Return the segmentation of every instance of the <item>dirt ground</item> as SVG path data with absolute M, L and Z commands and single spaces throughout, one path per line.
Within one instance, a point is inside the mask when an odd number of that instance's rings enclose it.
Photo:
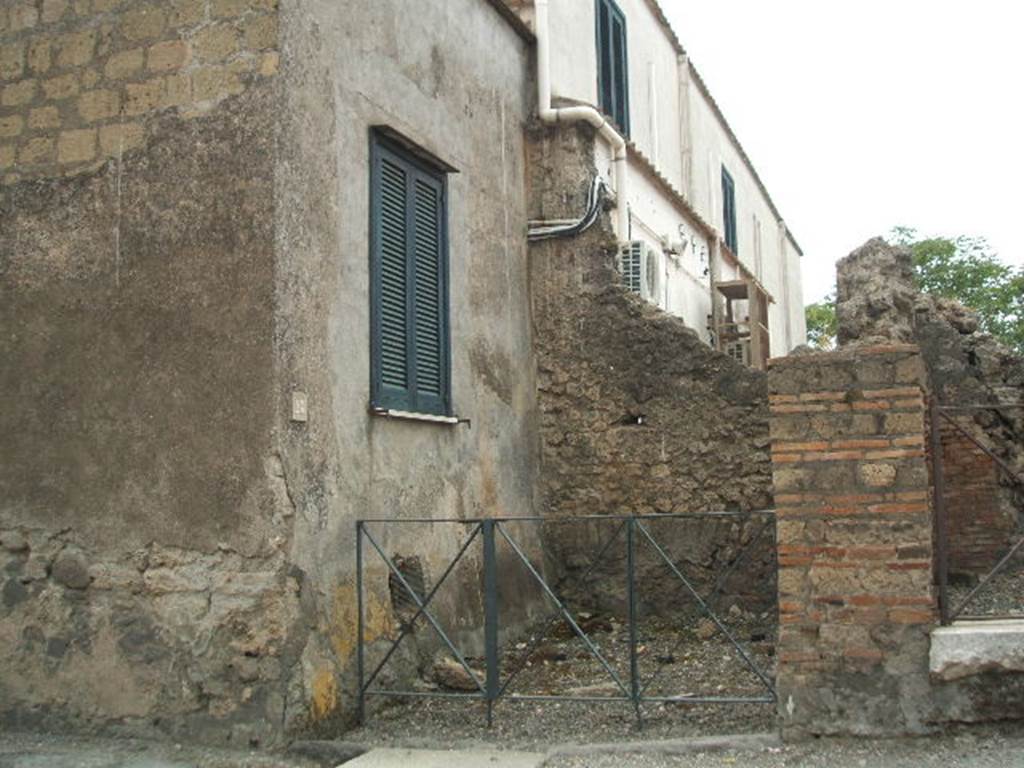
M 501 684 L 511 683 L 494 708 L 492 727 L 486 725 L 486 709 L 481 701 L 444 698 L 371 699 L 366 725 L 348 736 L 356 741 L 403 746 L 453 742 L 498 744 L 517 749 L 535 749 L 551 743 L 658 739 L 709 734 L 767 732 L 775 728 L 774 702 L 697 704 L 692 699 L 771 698 L 771 692 L 752 667 L 771 681 L 774 667 L 774 626 L 768 614 L 751 615 L 737 610 L 723 614 L 721 621 L 740 649 L 707 619 L 673 623 L 652 617 L 638 627 L 637 651 L 638 677 L 648 699 L 641 708 L 642 727 L 626 694 L 630 689 L 629 627 L 613 619 L 582 614 L 580 621 L 592 644 L 622 685 L 622 689 L 588 647 L 564 624 L 545 634 L 543 624 L 536 633 L 507 648 L 501 662 Z M 413 686 L 418 693 L 458 693 L 432 679 L 426 679 Z M 533 700 L 529 696 L 565 696 L 589 698 L 593 701 Z

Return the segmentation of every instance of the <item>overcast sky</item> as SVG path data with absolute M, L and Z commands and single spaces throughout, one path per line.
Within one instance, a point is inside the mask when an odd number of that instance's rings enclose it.
M 803 270 L 805 300 L 816 301 L 834 285 L 834 262 L 875 234 L 886 234 L 894 224 L 915 227 L 924 235 L 985 235 L 1004 261 L 1024 265 L 1024 149 L 1024 44 L 1024 5 L 1013 0 L 974 0 L 970 3 L 941 0 L 661 0 L 679 37 L 715 96 L 804 251 Z

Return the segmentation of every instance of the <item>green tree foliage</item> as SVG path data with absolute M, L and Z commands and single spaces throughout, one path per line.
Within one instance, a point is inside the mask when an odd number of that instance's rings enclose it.
M 1020 353 L 1024 355 L 1024 268 L 1015 268 L 1000 261 L 984 238 L 961 236 L 952 239 L 939 237 L 919 238 L 914 230 L 896 226 L 890 236 L 891 242 L 909 247 L 912 251 L 918 284 L 924 292 L 954 299 L 977 312 L 981 328 Z
M 889 238 L 890 242 L 911 248 L 916 276 L 920 289 L 928 293 L 954 299 L 977 312 L 981 328 L 1024 356 L 1024 268 L 1015 268 L 1000 261 L 984 238 L 961 236 L 952 239 L 939 237 L 919 238 L 915 230 L 904 227 L 894 227 Z M 837 327 L 834 293 L 806 307 L 808 344 L 819 349 L 834 348 Z
M 836 344 L 837 324 L 835 298 L 834 294 L 830 294 L 821 301 L 809 305 L 805 307 L 808 345 L 817 349 L 826 350 L 834 349 Z

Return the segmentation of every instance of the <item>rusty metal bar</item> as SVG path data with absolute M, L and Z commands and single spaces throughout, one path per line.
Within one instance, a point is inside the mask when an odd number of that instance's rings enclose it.
M 950 615 L 950 621 L 954 621 L 978 592 L 982 590 L 1024 545 L 1024 538 L 1021 538 L 997 564 L 989 573 L 985 575 Z
M 1024 476 L 1019 475 L 1008 465 L 990 449 L 984 445 L 973 435 L 953 418 L 946 414 L 940 412 L 942 417 L 986 454 L 991 459 L 1016 483 L 1024 483 Z
M 937 401 L 933 398 L 930 403 L 930 442 L 932 467 L 933 499 L 935 514 L 937 581 L 938 579 L 940 620 L 941 625 L 946 626 L 951 622 L 949 607 L 948 586 L 948 523 L 946 504 L 945 482 L 941 436 L 941 422 L 942 418 Z

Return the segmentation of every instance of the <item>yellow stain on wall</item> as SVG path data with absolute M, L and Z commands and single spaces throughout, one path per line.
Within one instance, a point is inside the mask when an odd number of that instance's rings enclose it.
M 329 634 L 331 644 L 335 651 L 339 665 L 344 667 L 356 651 L 358 627 L 358 611 L 357 596 L 354 584 L 348 583 L 337 587 L 334 594 L 333 605 Z M 395 627 L 389 604 L 378 595 L 364 593 L 364 637 L 366 643 L 370 643 L 382 637 L 393 636 Z
M 312 692 L 311 713 L 314 721 L 322 719 L 337 707 L 338 699 L 338 692 L 334 674 L 330 668 L 321 668 L 314 676 L 312 684 Z

